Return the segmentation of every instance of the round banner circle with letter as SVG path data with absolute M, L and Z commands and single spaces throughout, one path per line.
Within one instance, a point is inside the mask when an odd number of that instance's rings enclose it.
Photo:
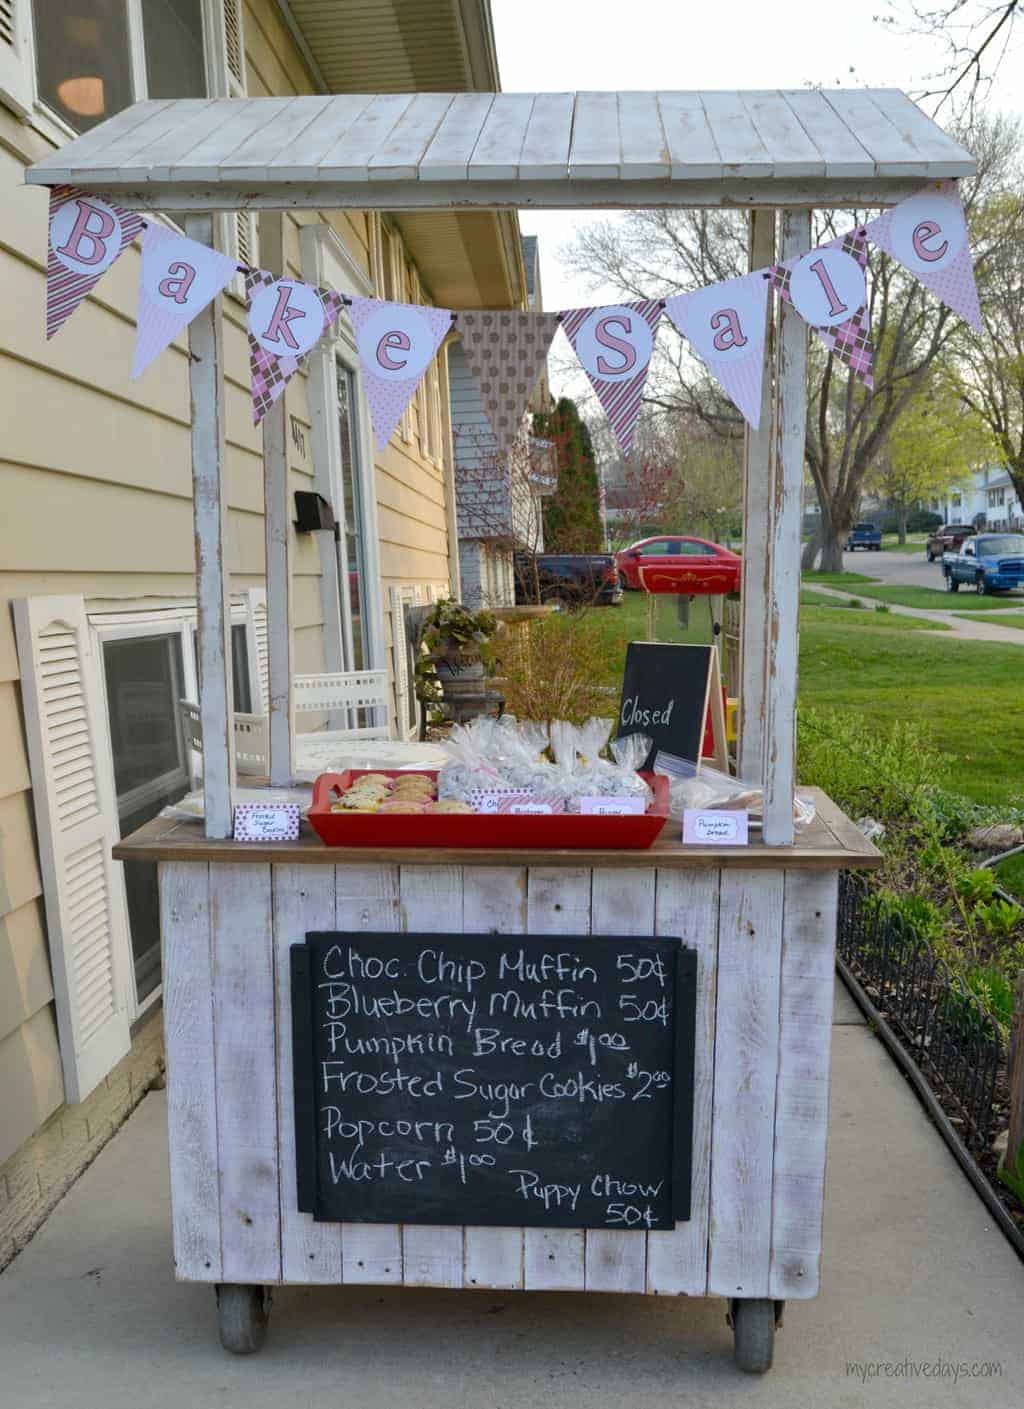
M 864 305 L 866 298 L 866 283 L 864 270 L 854 256 L 837 249 L 819 248 L 806 253 L 792 269 L 789 291 L 794 306 L 807 323 L 815 327 L 831 327 L 847 322 Z
M 575 353 L 588 375 L 598 380 L 615 383 L 632 379 L 642 372 L 649 362 L 653 351 L 653 334 L 647 321 L 637 310 L 622 306 L 607 306 L 595 310 L 582 324 L 575 338 Z
M 421 376 L 433 357 L 437 340 L 427 320 L 413 307 L 406 305 L 385 304 L 372 313 L 357 331 L 357 345 L 364 368 L 375 376 L 391 382 L 407 381 Z

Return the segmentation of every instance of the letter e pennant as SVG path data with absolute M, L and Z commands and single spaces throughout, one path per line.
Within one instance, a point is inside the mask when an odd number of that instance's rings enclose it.
M 377 448 L 383 450 L 413 395 L 420 380 L 452 325 L 451 310 L 353 297 L 349 310 L 357 344 Z
M 49 210 L 46 303 L 46 337 L 51 339 L 144 226 L 143 218 L 136 213 L 123 210 L 85 192 L 66 186 L 51 188 Z
M 195 318 L 228 283 L 237 271 L 236 260 L 198 242 L 186 239 L 159 225 L 147 224 L 142 235 L 142 258 L 136 342 L 132 379 L 137 378 L 190 321 Z
M 971 257 L 966 219 L 956 183 L 949 179 L 932 184 L 870 222 L 865 229 L 868 238 L 910 272 L 945 304 L 976 330 L 981 331 L 982 322 Z
M 308 353 L 337 318 L 344 304 L 342 296 L 331 288 L 314 286 L 290 279 L 278 278 L 265 270 L 251 269 L 245 275 L 254 424 L 259 424 Z
M 663 308 L 660 300 L 644 300 L 630 304 L 566 310 L 561 313 L 562 326 L 607 415 L 612 430 L 624 453 L 629 454 L 654 345 L 654 336 Z
M 666 303 L 666 313 L 753 429 L 758 429 L 761 410 L 766 320 L 769 288 L 768 271 L 760 270 L 743 276 L 669 298 Z

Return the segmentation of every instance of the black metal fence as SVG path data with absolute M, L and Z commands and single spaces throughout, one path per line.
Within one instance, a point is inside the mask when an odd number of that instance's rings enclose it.
M 1005 1046 L 1000 1030 L 976 997 L 908 923 L 897 916 L 882 916 L 872 904 L 862 876 L 843 872 L 840 884 L 838 938 L 838 953 L 924 1075 L 945 1110 L 955 1122 L 965 1144 L 977 1154 L 988 1147 L 993 1131 L 998 1080 L 1005 1061 Z

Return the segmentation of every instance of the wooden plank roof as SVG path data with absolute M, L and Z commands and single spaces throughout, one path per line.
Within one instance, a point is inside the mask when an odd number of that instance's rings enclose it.
M 892 203 L 930 179 L 970 175 L 975 169 L 971 155 L 896 89 L 807 90 L 786 91 L 535 94 L 349 94 L 291 98 L 154 100 L 136 104 L 29 168 L 26 179 L 33 184 L 69 183 L 110 193 L 128 207 L 168 209 L 298 208 L 567 207 L 614 205 L 835 205 Z

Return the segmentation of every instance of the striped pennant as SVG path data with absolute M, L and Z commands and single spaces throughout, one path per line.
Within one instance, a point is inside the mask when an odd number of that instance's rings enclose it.
M 145 222 L 139 214 L 123 210 L 89 194 L 68 186 L 51 187 L 49 212 L 46 299 L 46 338 L 52 338 L 125 249 L 142 230 Z
M 664 306 L 661 300 L 644 300 L 633 303 L 562 311 L 560 315 L 562 326 L 595 391 L 613 432 L 625 455 L 630 451 L 654 345 L 654 336 Z

